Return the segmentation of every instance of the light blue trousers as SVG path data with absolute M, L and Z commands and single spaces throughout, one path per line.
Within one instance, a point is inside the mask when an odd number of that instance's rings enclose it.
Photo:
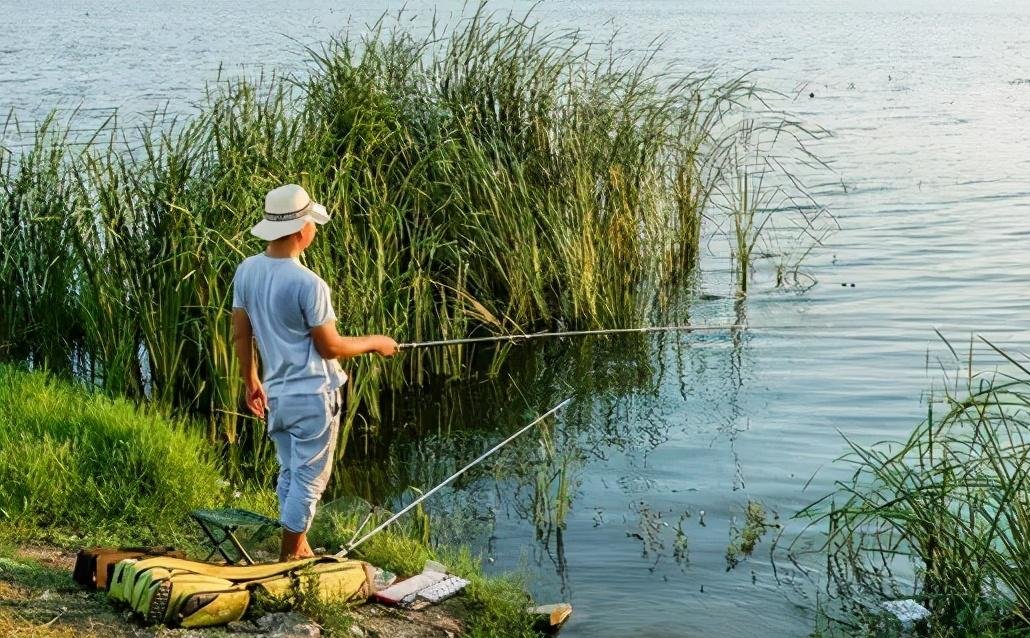
M 341 392 L 337 390 L 329 393 L 301 395 L 288 395 L 269 399 L 268 433 L 275 445 L 279 468 L 277 487 L 281 523 L 286 530 L 298 533 L 307 531 L 313 519 L 316 505 L 326 486 L 331 472 L 334 453 L 339 431 L 341 404 Z

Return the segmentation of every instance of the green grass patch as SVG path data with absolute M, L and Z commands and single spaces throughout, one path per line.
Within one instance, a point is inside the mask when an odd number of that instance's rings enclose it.
M 223 493 L 220 473 L 211 447 L 200 434 L 181 423 L 161 417 L 155 411 L 57 380 L 42 372 L 30 372 L 0 364 L 0 519 L 9 530 L 40 530 L 72 542 L 104 541 L 116 538 L 124 542 L 173 543 L 182 540 L 189 510 L 218 503 Z

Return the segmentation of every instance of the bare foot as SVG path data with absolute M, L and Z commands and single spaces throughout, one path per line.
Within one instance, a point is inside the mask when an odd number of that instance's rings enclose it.
M 283 562 L 314 557 L 314 555 L 307 541 L 305 533 L 290 532 L 284 529 L 283 531 L 280 561 Z
M 305 553 L 301 554 L 288 555 L 280 558 L 280 562 L 290 562 L 309 558 L 313 558 L 316 556 L 312 553 Z

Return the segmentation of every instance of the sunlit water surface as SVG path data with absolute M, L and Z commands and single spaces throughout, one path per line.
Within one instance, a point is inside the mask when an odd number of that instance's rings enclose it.
M 815 195 L 838 217 L 843 229 L 809 259 L 806 269 L 820 283 L 803 295 L 760 287 L 743 303 L 735 303 L 725 261 L 709 258 L 703 290 L 711 296 L 690 306 L 691 321 L 795 327 L 755 330 L 744 335 L 632 340 L 526 349 L 503 370 L 501 379 L 404 399 L 388 433 L 373 444 L 353 440 L 347 468 L 339 468 L 337 489 L 388 500 L 408 483 L 428 487 L 564 393 L 577 396 L 576 408 L 556 425 L 552 470 L 564 469 L 573 502 L 561 530 L 554 507 L 533 497 L 557 490 L 561 475 L 540 471 L 541 437 L 528 440 L 436 504 L 451 509 L 439 532 L 474 544 L 490 558 L 490 571 L 525 570 L 538 600 L 570 600 L 577 611 L 563 636 L 808 635 L 823 567 L 817 556 L 801 556 L 796 566 L 781 549 L 770 561 L 771 530 L 750 557 L 729 570 L 725 551 L 750 499 L 785 526 L 780 546 L 791 542 L 803 527 L 791 515 L 828 490 L 847 469 L 832 462 L 846 448 L 841 433 L 863 442 L 904 436 L 925 412 L 924 392 L 941 378 L 935 361 L 947 358 L 932 328 L 965 345 L 974 330 L 1016 350 L 1027 344 L 1030 202 L 1030 8 L 1022 2 L 719 2 L 638 0 L 600 3 L 552 1 L 539 5 L 536 16 L 551 26 L 577 26 L 603 39 L 617 29 L 620 46 L 641 47 L 664 34 L 662 61 L 677 60 L 684 68 L 715 67 L 728 75 L 754 69 L 757 82 L 788 95 L 778 105 L 834 133 L 812 147 L 833 169 L 814 185 Z M 173 3 L 10 2 L 0 1 L 0 107 L 28 122 L 54 107 L 81 109 L 84 126 L 100 120 L 116 106 L 128 120 L 162 107 L 172 114 L 189 112 L 206 82 L 224 74 L 303 70 L 304 49 L 345 28 L 359 32 L 391 3 L 185 1 Z M 408 1 L 408 12 L 427 17 L 433 5 Z M 801 550 L 819 538 L 811 531 L 794 544 Z M 976 345 L 984 366 L 998 360 Z M 458 6 L 452 3 L 437 8 L 443 18 Z

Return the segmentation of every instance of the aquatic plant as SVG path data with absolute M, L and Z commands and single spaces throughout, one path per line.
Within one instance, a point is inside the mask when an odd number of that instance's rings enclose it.
M 737 526 L 735 522 L 731 525 L 731 540 L 727 546 L 725 555 L 728 571 L 736 567 L 739 563 L 752 555 L 757 545 L 768 530 L 779 526 L 776 522 L 767 520 L 767 513 L 764 506 L 760 502 L 748 500 L 744 509 L 744 518 L 743 525 Z
M 738 295 L 747 296 L 756 258 L 771 259 L 774 265 L 775 287 L 809 288 L 815 282 L 804 282 L 800 268 L 807 255 L 840 227 L 836 218 L 813 198 L 802 178 L 803 173 L 819 174 L 829 168 L 806 149 L 806 143 L 829 134 L 823 129 L 806 127 L 796 122 L 743 120 L 720 151 L 732 158 L 725 176 L 717 182 L 712 196 L 715 206 L 721 209 L 728 219 L 731 261 Z
M 76 343 L 80 340 L 75 299 L 69 291 L 74 289 L 77 270 L 71 224 L 72 213 L 80 203 L 76 186 L 67 169 L 69 157 L 75 154 L 68 144 L 68 131 L 52 115 L 38 124 L 32 134 L 32 146 L 16 159 L 0 146 L 0 238 L 4 241 L 0 254 L 0 302 L 0 357 L 6 360 L 30 361 L 37 365 L 66 369 L 74 360 Z M 17 129 L 17 123 L 9 119 L 2 130 Z
M 674 529 L 675 535 L 673 543 L 673 557 L 676 563 L 682 566 L 689 566 L 689 538 L 684 528 L 684 523 L 689 517 L 687 512 L 683 512 L 678 518 L 676 525 Z
M 973 362 L 970 356 L 968 376 L 928 402 L 927 418 L 903 441 L 864 446 L 848 441 L 851 451 L 841 460 L 855 466 L 851 479 L 837 483 L 837 490 L 798 514 L 828 527 L 824 549 L 833 590 L 844 606 L 858 609 L 859 617 L 885 598 L 915 598 L 932 611 L 933 636 L 1024 635 L 1030 618 L 1030 507 L 1030 411 L 1030 368 L 998 348 L 994 349 L 1014 366 L 1011 372 L 972 373 Z M 944 403 L 943 416 L 936 403 Z
M 219 81 L 208 92 L 197 114 L 170 124 L 155 120 L 125 131 L 114 118 L 83 143 L 51 117 L 39 126 L 26 152 L 0 151 L 0 275 L 11 284 L 0 291 L 0 356 L 81 377 L 113 394 L 152 400 L 164 409 L 205 419 L 209 438 L 226 444 L 235 470 L 245 475 L 268 458 L 261 425 L 243 414 L 228 320 L 234 265 L 263 247 L 249 233 L 269 187 L 298 181 L 336 214 L 304 259 L 331 284 L 343 333 L 383 332 L 414 341 L 492 331 L 519 332 L 557 325 L 593 327 L 638 324 L 669 302 L 668 288 L 684 285 L 697 265 L 702 224 L 717 187 L 736 170 L 725 140 L 734 138 L 733 115 L 756 91 L 746 78 L 722 81 L 709 74 L 676 75 L 653 71 L 654 55 L 635 58 L 572 32 L 544 33 L 527 18 L 493 16 L 482 7 L 450 28 L 435 27 L 423 37 L 382 21 L 359 38 L 345 34 L 312 52 L 309 73 L 300 79 L 271 76 Z M 345 423 L 374 427 L 381 419 L 383 391 L 463 374 L 469 361 L 467 348 L 417 351 L 387 362 L 371 358 L 351 362 Z M 747 223 L 744 230 L 751 245 L 762 227 Z

